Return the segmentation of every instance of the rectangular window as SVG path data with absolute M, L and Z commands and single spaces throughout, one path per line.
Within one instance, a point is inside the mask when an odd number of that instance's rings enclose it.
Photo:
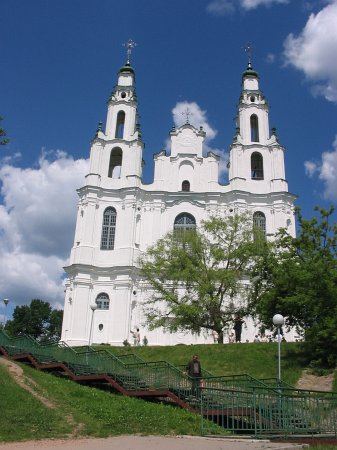
M 105 210 L 103 217 L 103 220 L 101 240 L 101 250 L 113 250 L 114 248 L 115 235 L 116 225 L 116 218 L 117 214 L 115 208 L 110 207 Z

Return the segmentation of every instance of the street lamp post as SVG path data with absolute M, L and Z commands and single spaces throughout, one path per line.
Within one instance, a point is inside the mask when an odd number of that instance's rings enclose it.
M 6 324 L 7 318 L 7 306 L 9 302 L 9 299 L 7 298 L 3 300 L 3 301 L 5 305 L 4 323 L 4 329 Z
M 93 325 L 94 313 L 97 308 L 97 304 L 95 303 L 93 304 L 91 304 L 90 307 L 92 311 L 91 322 L 89 336 L 88 345 L 91 346 L 92 340 L 92 331 Z
M 284 323 L 284 317 L 280 314 L 275 314 L 273 317 L 273 323 L 276 327 L 277 325 L 278 335 L 278 385 L 281 386 L 281 338 L 280 328 Z

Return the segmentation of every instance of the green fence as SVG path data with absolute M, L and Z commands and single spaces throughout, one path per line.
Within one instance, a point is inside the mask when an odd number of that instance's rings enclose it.
M 257 435 L 267 435 L 276 434 L 280 435 L 317 434 L 321 433 L 337 435 L 337 393 L 317 392 L 283 388 L 279 389 L 255 387 L 251 390 L 245 391 L 204 388 L 201 394 L 201 404 L 202 434 L 210 434 L 210 423 L 213 422 L 236 433 L 241 432 Z
M 134 354 L 121 355 L 117 356 L 108 350 L 97 350 L 90 347 L 72 348 L 62 342 L 41 344 L 28 336 L 10 337 L 4 332 L 0 330 L 0 345 L 11 357 L 20 359 L 32 357 L 41 368 L 68 372 L 74 379 L 89 382 L 103 382 L 108 383 L 125 394 L 143 397 L 161 397 L 201 414 L 202 434 L 209 434 L 214 427 L 209 426 L 213 423 L 237 433 L 248 433 L 256 435 L 285 434 L 332 433 L 337 435 L 337 393 L 315 392 L 295 389 L 285 383 L 279 385 L 275 379 L 258 380 L 246 374 L 221 376 L 212 376 L 208 371 L 203 371 L 203 377 L 199 388 L 195 389 L 191 378 L 184 373 L 185 367 L 176 367 L 165 361 L 146 362 Z

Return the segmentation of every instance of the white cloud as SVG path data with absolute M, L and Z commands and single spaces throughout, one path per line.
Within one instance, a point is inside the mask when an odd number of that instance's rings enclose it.
M 15 304 L 27 303 L 34 298 L 39 298 L 51 302 L 54 306 L 58 306 L 62 303 L 63 293 L 63 267 L 67 262 L 72 244 L 76 214 L 77 195 L 75 189 L 84 185 L 84 177 L 88 169 L 88 161 L 81 159 L 75 160 L 63 152 L 43 152 L 36 168 L 18 168 L 4 160 L 0 169 L 2 204 L 0 204 L 0 265 L 3 269 L 0 273 L 0 291 Z
M 0 161 L 1 165 L 10 164 L 15 162 L 16 161 L 21 159 L 22 155 L 20 152 L 17 152 L 12 155 L 8 155 L 3 157 Z
M 329 151 L 323 152 L 321 156 L 321 162 L 319 163 L 308 161 L 305 162 L 305 167 L 307 175 L 311 177 L 315 174 L 317 174 L 319 179 L 323 182 L 324 186 L 323 197 L 329 200 L 337 201 L 337 134 L 333 144 L 333 150 Z
M 219 16 L 223 16 L 227 14 L 235 13 L 236 8 L 241 8 L 247 11 L 255 9 L 260 6 L 265 6 L 269 7 L 275 4 L 285 4 L 289 3 L 289 0 L 212 0 L 206 7 L 206 11 L 214 15 Z
M 337 60 L 336 56 L 337 52 L 337 0 L 331 0 L 321 11 L 316 14 L 311 14 L 302 32 L 297 37 L 290 33 L 284 43 L 284 56 L 287 65 L 292 65 L 297 69 L 303 71 L 307 79 L 313 82 L 312 91 L 314 95 L 323 95 L 328 101 L 337 102 Z
M 311 11 L 313 8 L 313 4 L 310 2 L 306 1 L 302 1 L 302 10 L 307 11 Z
M 245 9 L 247 10 L 254 9 L 260 6 L 271 6 L 274 4 L 285 4 L 289 3 L 289 0 L 240 0 L 241 6 Z
M 222 16 L 224 15 L 233 13 L 235 11 L 235 7 L 232 0 L 213 0 L 207 5 L 206 10 L 208 12 L 214 15 L 218 16 Z
M 305 167 L 305 172 L 308 177 L 312 178 L 317 171 L 318 169 L 318 164 L 312 161 L 305 161 L 304 165 Z
M 276 58 L 275 54 L 271 53 L 268 53 L 266 57 L 266 62 L 270 63 L 270 64 L 274 63 Z

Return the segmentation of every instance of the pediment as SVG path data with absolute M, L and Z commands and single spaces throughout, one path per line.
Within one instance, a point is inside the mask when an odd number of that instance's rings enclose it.
M 176 142 L 176 146 L 180 148 L 182 152 L 189 152 L 189 151 L 197 148 L 198 147 L 198 143 L 197 130 L 191 127 L 187 127 L 185 126 L 177 130 Z

